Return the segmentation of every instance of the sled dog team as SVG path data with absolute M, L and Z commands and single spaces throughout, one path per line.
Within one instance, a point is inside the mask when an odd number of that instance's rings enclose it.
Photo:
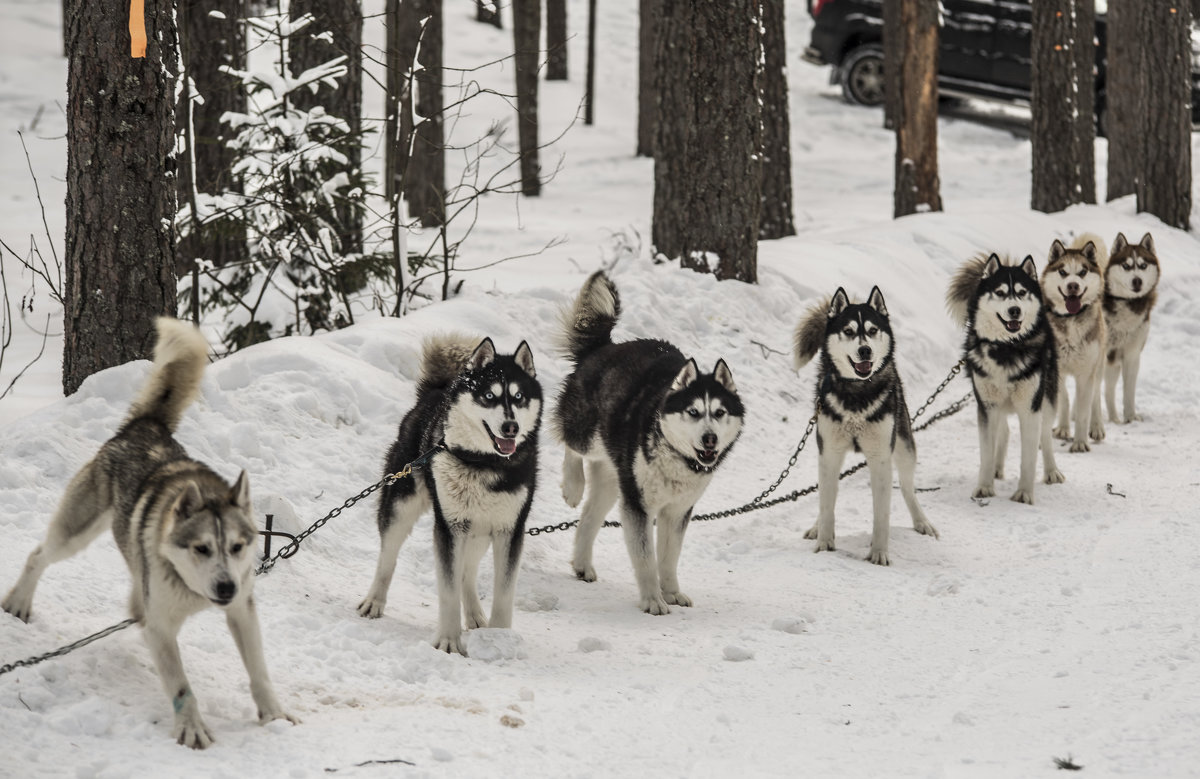
M 173 436 L 183 411 L 195 397 L 207 359 L 207 344 L 194 327 L 160 318 L 153 370 L 120 429 L 70 482 L 46 533 L 1 606 L 28 622 L 36 583 L 49 564 L 75 554 L 109 526 L 134 578 L 130 600 L 175 713 L 173 736 L 182 744 L 201 749 L 213 742 L 182 666 L 176 635 L 186 618 L 211 604 L 221 606 L 247 671 L 260 722 L 297 719 L 280 707 L 267 673 L 253 595 L 256 530 L 245 471 L 231 484 L 186 453 Z M 582 505 L 571 564 L 578 579 L 596 581 L 591 547 L 607 515 L 616 504 L 644 612 L 665 615 L 671 605 L 692 606 L 678 581 L 677 564 L 692 510 L 740 434 L 745 410 L 731 371 L 721 359 L 708 374 L 670 343 L 647 338 L 615 344 L 610 336 L 622 309 L 616 287 L 602 271 L 589 277 L 563 319 L 561 352 L 575 366 L 559 393 L 551 425 L 565 447 L 561 487 L 567 505 Z M 1065 481 L 1055 462 L 1051 435 L 1070 440 L 1073 453 L 1105 435 L 1100 403 L 1101 378 L 1111 422 L 1138 420 L 1134 402 L 1139 365 L 1160 270 L 1150 234 L 1132 245 L 1119 233 L 1109 254 L 1099 238 L 1085 234 L 1068 247 L 1056 239 L 1040 277 L 1030 256 L 1019 262 L 993 254 L 969 260 L 953 277 L 946 298 L 951 314 L 966 330 L 964 361 L 977 401 L 981 464 L 974 499 L 995 495 L 995 479 L 1003 479 L 1009 413 L 1018 416 L 1021 457 L 1015 501 L 1032 504 L 1037 453 L 1042 450 L 1045 483 Z M 374 580 L 358 611 L 363 617 L 381 617 L 401 546 L 420 516 L 432 508 L 439 611 L 435 647 L 465 654 L 462 627 L 511 627 L 516 576 L 537 478 L 537 454 L 543 399 L 530 346 L 523 341 L 512 354 L 499 354 L 491 340 L 444 335 L 427 340 L 415 404 L 404 417 L 385 463 L 389 474 L 433 450 L 426 466 L 382 488 L 377 517 L 381 548 Z M 877 286 L 863 303 L 854 303 L 843 289 L 810 310 L 795 330 L 794 357 L 798 368 L 818 358 L 816 401 L 819 501 L 817 521 L 806 533 L 820 551 L 835 550 L 834 513 L 839 471 L 847 451 L 863 452 L 869 469 L 875 517 L 868 561 L 887 566 L 892 466 L 916 532 L 938 537 L 915 497 L 916 449 L 886 304 Z M 490 544 L 495 566 L 491 613 L 486 617 L 476 590 L 476 569 Z M 1114 389 L 1119 373 L 1123 380 L 1123 415 L 1117 413 Z M 1077 384 L 1073 417 L 1065 380 L 1069 375 Z

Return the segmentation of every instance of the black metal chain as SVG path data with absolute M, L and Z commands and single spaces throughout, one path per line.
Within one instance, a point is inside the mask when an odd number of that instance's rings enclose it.
M 49 659 L 67 654 L 75 650 L 128 627 L 136 623 L 136 619 L 130 618 L 77 641 L 48 653 L 0 666 L 0 676 L 21 667 L 35 665 Z

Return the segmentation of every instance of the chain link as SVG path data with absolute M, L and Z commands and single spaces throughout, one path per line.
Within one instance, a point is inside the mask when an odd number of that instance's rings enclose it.
M 49 659 L 67 654 L 75 650 L 128 627 L 136 623 L 136 619 L 130 618 L 77 641 L 48 653 L 0 666 L 0 676 L 21 667 L 32 666 Z

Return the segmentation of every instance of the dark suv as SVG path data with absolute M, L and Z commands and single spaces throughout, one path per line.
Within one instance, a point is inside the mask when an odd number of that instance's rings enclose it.
M 1031 90 L 1031 0 L 943 0 L 943 25 L 940 31 L 939 92 L 943 94 L 1029 102 Z M 804 52 L 804 59 L 815 64 L 834 66 L 830 83 L 839 83 L 847 101 L 863 105 L 880 105 L 884 98 L 882 31 L 882 0 L 808 0 L 808 10 L 814 21 L 811 43 Z M 1095 110 L 1102 129 L 1105 103 L 1104 59 L 1106 28 L 1103 2 L 1097 2 L 1096 27 L 1097 57 Z M 1197 56 L 1193 53 L 1193 122 L 1200 120 L 1200 77 L 1195 68 Z

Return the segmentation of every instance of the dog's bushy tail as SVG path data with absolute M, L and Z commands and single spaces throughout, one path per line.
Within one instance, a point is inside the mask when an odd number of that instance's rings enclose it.
M 969 305 L 970 301 L 975 295 L 981 281 L 990 255 L 981 253 L 964 263 L 953 276 L 949 287 L 947 291 L 945 301 L 947 310 L 956 323 L 961 327 L 967 326 Z M 1001 259 L 1002 264 L 1008 264 L 1005 260 Z
M 472 336 L 461 333 L 448 333 L 428 337 L 424 340 L 421 376 L 419 392 L 447 387 L 466 369 L 474 352 L 484 339 L 478 336 Z
M 154 362 L 150 376 L 130 408 L 129 420 L 145 418 L 159 421 L 172 431 L 176 429 L 183 412 L 196 397 L 207 361 L 208 344 L 200 332 L 191 324 L 169 317 L 161 317 L 156 320 L 157 339 L 154 351 Z
M 598 271 L 590 276 L 582 287 L 572 307 L 563 310 L 561 316 L 562 328 L 557 349 L 563 358 L 576 362 L 595 349 L 611 343 L 611 334 L 620 313 L 620 300 L 616 287 L 603 271 Z
M 832 298 L 826 297 L 810 308 L 805 314 L 795 329 L 793 345 L 794 367 L 798 370 L 807 365 L 820 350 L 824 343 L 829 311 Z

